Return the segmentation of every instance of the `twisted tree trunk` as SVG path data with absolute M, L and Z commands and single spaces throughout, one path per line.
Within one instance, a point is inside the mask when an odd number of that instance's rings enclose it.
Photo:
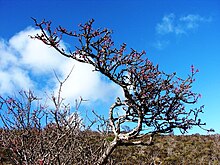
M 107 163 L 109 157 L 114 150 L 118 145 L 119 144 L 119 140 L 116 136 L 114 139 L 108 146 L 101 157 L 99 159 L 97 164 L 99 165 L 103 165 Z

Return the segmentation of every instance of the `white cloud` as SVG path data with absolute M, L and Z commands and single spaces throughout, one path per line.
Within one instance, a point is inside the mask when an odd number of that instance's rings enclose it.
M 30 79 L 27 75 L 27 72 L 21 68 L 19 66 L 19 59 L 13 54 L 14 52 L 13 51 L 7 43 L 2 40 L 0 40 L 0 94 L 9 93 L 15 92 L 15 90 L 23 89 L 26 90 L 32 87 L 33 85 L 32 81 Z
M 198 15 L 194 15 L 190 14 L 186 16 L 184 16 L 179 18 L 179 21 L 183 23 L 186 30 L 187 29 L 191 29 L 198 28 L 200 23 L 205 22 L 210 22 L 211 20 L 211 18 L 205 18 Z
M 157 24 L 156 31 L 157 29 L 157 32 L 161 34 L 170 33 L 174 31 L 174 27 L 175 15 L 171 13 L 172 14 L 167 15 L 162 18 L 162 23 Z
M 50 49 L 39 41 L 37 40 L 30 39 L 29 36 L 41 32 L 38 30 L 36 30 L 32 28 L 28 28 L 25 30 L 20 32 L 14 36 L 9 40 L 9 44 L 14 51 L 17 52 L 17 56 L 19 56 L 19 60 L 21 60 L 22 65 L 26 66 L 29 69 L 37 73 L 42 73 L 49 72 L 53 69 L 57 69 L 60 70 L 58 66 L 61 66 L 61 62 L 64 62 L 64 59 L 54 50 L 52 48 Z
M 101 100 L 105 102 L 107 102 L 111 100 L 116 98 L 116 95 L 118 95 L 120 90 L 119 89 L 115 84 L 111 83 L 108 82 L 101 79 L 101 75 L 97 72 L 92 71 L 95 69 L 90 65 L 76 62 L 72 63 L 74 61 L 70 60 L 64 65 L 63 66 L 62 71 L 63 79 L 67 76 L 70 71 L 70 70 L 74 65 L 73 71 L 69 78 L 65 84 L 63 89 L 62 92 L 63 97 L 67 98 L 68 100 L 74 98 L 70 96 L 74 96 L 73 95 L 76 97 L 82 96 L 85 100 L 86 99 L 94 101 Z M 58 84 L 56 84 L 56 89 L 58 89 Z
M 198 29 L 201 25 L 203 23 L 211 22 L 212 21 L 211 17 L 208 18 L 200 16 L 201 15 L 195 14 L 190 14 L 179 17 L 174 14 L 175 13 L 169 13 L 171 14 L 164 15 L 160 23 L 157 24 L 155 28 L 158 39 L 153 43 L 153 47 L 157 48 L 158 49 L 163 49 L 169 45 L 170 41 L 166 38 L 167 34 L 173 34 L 176 36 L 180 36 L 184 34 L 188 34 L 191 31 Z
M 1 94 L 4 93 L 12 93 L 16 91 L 14 90 L 24 89 L 22 90 L 27 90 L 33 86 L 32 82 L 31 81 L 24 71 L 18 68 L 12 68 L 14 69 L 9 69 L 7 72 L 0 70 L 0 88 Z
M 98 72 L 93 72 L 93 67 L 90 65 L 83 64 L 67 58 L 63 57 L 56 51 L 37 40 L 30 39 L 29 35 L 33 35 L 40 32 L 37 30 L 32 28 L 28 28 L 13 36 L 9 41 L 0 40 L 0 94 L 10 94 L 16 90 L 25 89 L 31 89 L 36 91 L 47 92 L 58 91 L 59 84 L 54 75 L 53 70 L 59 75 L 60 80 L 64 80 L 74 65 L 74 68 L 72 73 L 67 81 L 64 85 L 62 91 L 62 96 L 68 100 L 68 101 L 72 101 L 81 96 L 86 99 L 90 99 L 90 102 L 99 100 L 105 102 L 114 99 L 121 91 L 119 87 L 112 83 L 108 81 L 104 80 Z
M 176 15 L 172 13 L 167 15 L 166 15 L 163 17 L 161 22 L 156 25 L 156 31 L 158 34 L 162 34 L 162 35 L 166 34 L 173 33 L 177 35 L 187 33 L 187 31 L 198 28 L 199 27 L 201 23 L 208 22 L 212 21 L 211 20 L 211 18 L 206 18 L 199 15 L 189 14 L 185 16 L 179 17 L 179 18 L 175 16 Z

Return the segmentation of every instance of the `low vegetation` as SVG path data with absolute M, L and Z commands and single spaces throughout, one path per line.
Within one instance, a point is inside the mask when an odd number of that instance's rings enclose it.
M 176 136 L 172 135 L 162 136 L 158 136 L 155 141 L 151 146 L 142 146 L 144 145 L 136 146 L 118 146 L 112 154 L 110 159 L 109 164 L 124 164 L 128 165 L 139 164 L 161 164 L 165 165 L 186 164 L 199 164 L 204 165 L 208 164 L 217 165 L 220 163 L 220 135 L 217 134 L 213 135 L 202 135 L 197 134 L 193 135 L 188 135 L 186 136 L 182 135 Z M 113 139 L 109 136 L 104 137 L 96 132 L 87 132 L 85 138 L 80 140 L 83 144 L 90 143 L 90 149 L 94 151 L 99 149 L 102 144 L 103 139 L 110 141 Z M 0 156 L 1 164 L 6 165 L 13 164 L 8 156 L 11 151 L 2 147 L 2 143 L 1 141 Z M 80 163 L 75 160 L 74 164 L 83 164 L 88 161 L 85 159 L 91 158 L 92 155 L 89 155 L 93 152 L 89 152 L 88 148 L 84 148 L 88 153 L 87 157 L 82 155 L 81 155 L 85 162 Z M 142 139 L 147 141 L 149 137 L 146 136 Z
M 216 165 L 220 163 L 220 135 L 206 135 L 208 136 L 200 135 L 193 135 L 187 136 L 181 135 L 179 136 L 159 136 L 155 141 L 154 145 L 145 147 L 146 146 L 132 147 L 121 147 L 117 148 L 113 155 L 115 159 L 116 164 L 154 164 L 173 165 L 180 164 L 178 165 L 185 164 L 197 165 L 199 164 L 203 165 L 210 164 Z

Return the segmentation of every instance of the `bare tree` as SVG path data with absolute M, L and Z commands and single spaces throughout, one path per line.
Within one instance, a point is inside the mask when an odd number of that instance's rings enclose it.
M 40 135 L 40 131 L 42 127 L 43 110 L 42 106 L 37 107 L 40 109 L 32 109 L 33 103 L 38 102 L 39 99 L 36 97 L 34 95 L 31 91 L 27 92 L 20 91 L 18 96 L 4 98 L 0 96 L 0 105 L 1 114 L 0 112 L 1 124 L 4 126 L 1 133 L 1 139 L 4 147 L 7 151 L 9 157 L 14 164 L 20 164 L 24 163 L 27 164 L 33 160 L 28 157 L 32 157 L 33 151 L 34 153 L 37 145 L 38 145 L 37 140 L 36 143 L 32 143 L 32 140 L 36 138 L 36 136 Z
M 97 133 L 91 131 L 90 128 L 97 120 L 98 123 L 100 119 L 96 119 L 96 121 L 90 120 L 90 124 L 86 126 L 78 112 L 81 104 L 84 100 L 81 98 L 76 102 L 75 111 L 72 111 L 70 104 L 65 104 L 64 100 L 61 96 L 62 87 L 69 76 L 63 81 L 62 81 L 56 76 L 60 84 L 60 87 L 57 95 L 48 98 L 53 102 L 54 107 L 50 106 L 43 102 L 43 100 L 35 96 L 32 91 L 20 91 L 17 95 L 10 97 L 4 97 L 0 96 L 0 127 L 1 125 L 0 133 L 0 149 L 4 150 L 11 163 L 20 165 L 47 164 L 91 164 L 97 161 L 101 155 L 106 141 Z
M 145 51 L 139 52 L 133 49 L 128 51 L 124 42 L 119 48 L 114 47 L 114 43 L 111 37 L 112 32 L 107 29 L 97 29 L 93 28 L 93 24 L 94 20 L 90 20 L 84 24 L 79 24 L 79 30 L 71 31 L 59 26 L 53 30 L 51 27 L 51 21 L 44 21 L 40 22 L 33 18 L 35 24 L 41 31 L 41 33 L 31 37 L 40 40 L 45 44 L 50 46 L 57 50 L 62 55 L 80 62 L 89 64 L 93 66 L 95 71 L 99 72 L 121 87 L 124 93 L 124 99 L 117 98 L 110 108 L 109 113 L 109 123 L 114 134 L 114 140 L 109 143 L 102 155 L 96 164 L 103 164 L 107 163 L 109 155 L 113 152 L 116 147 L 120 145 L 151 145 L 154 135 L 161 133 L 170 133 L 176 128 L 184 133 L 193 126 L 200 126 L 205 125 L 198 116 L 198 114 L 203 112 L 203 106 L 193 109 L 187 109 L 189 104 L 195 104 L 200 96 L 200 95 L 191 91 L 192 85 L 195 80 L 194 77 L 198 70 L 194 70 L 194 66 L 191 66 L 191 72 L 187 78 L 183 79 L 176 76 L 176 73 L 168 74 L 160 71 L 158 65 L 154 65 L 146 56 Z M 78 42 L 74 50 L 62 48 L 60 42 L 64 35 L 73 38 Z M 151 137 L 148 144 L 140 140 L 140 137 L 146 134 L 150 134 Z M 127 123 L 132 123 L 129 131 L 123 132 L 121 127 Z M 122 113 L 116 114 L 115 109 L 120 109 Z

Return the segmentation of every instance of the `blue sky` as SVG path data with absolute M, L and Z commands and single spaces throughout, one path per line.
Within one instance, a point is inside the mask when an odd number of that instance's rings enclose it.
M 100 113 L 107 114 L 109 106 L 116 96 L 120 95 L 120 89 L 112 83 L 106 81 L 97 73 L 91 72 L 91 67 L 79 64 L 60 56 L 58 53 L 48 48 L 37 41 L 30 40 L 28 36 L 37 32 L 30 17 L 34 17 L 41 21 L 44 18 L 53 22 L 53 25 L 63 25 L 68 29 L 77 28 L 78 23 L 83 23 L 94 17 L 96 27 L 106 27 L 112 29 L 114 33 L 113 38 L 117 44 L 125 42 L 128 46 L 138 50 L 146 50 L 148 56 L 155 64 L 158 63 L 161 69 L 169 73 L 176 71 L 179 76 L 186 77 L 190 70 L 192 64 L 200 70 L 196 78 L 197 80 L 194 86 L 194 91 L 202 94 L 202 99 L 198 102 L 198 106 L 205 104 L 205 112 L 202 116 L 203 121 L 207 121 L 207 128 L 214 128 L 218 134 L 220 131 L 220 111 L 219 107 L 220 99 L 220 68 L 219 64 L 220 60 L 220 0 L 194 0 L 188 1 L 178 0 L 174 1 L 168 0 L 105 0 L 26 0 L 0 0 L 0 18 L 1 22 L 0 31 L 0 94 L 3 95 L 11 94 L 15 91 L 21 89 L 33 89 L 38 93 L 47 91 L 49 94 L 57 90 L 58 86 L 57 82 L 53 74 L 53 70 L 60 74 L 61 78 L 66 76 L 74 64 L 73 75 L 66 84 L 63 94 L 67 98 L 69 102 L 80 96 L 90 100 L 86 109 L 95 109 Z M 198 129 L 193 129 L 192 133 L 196 132 L 205 133 Z

